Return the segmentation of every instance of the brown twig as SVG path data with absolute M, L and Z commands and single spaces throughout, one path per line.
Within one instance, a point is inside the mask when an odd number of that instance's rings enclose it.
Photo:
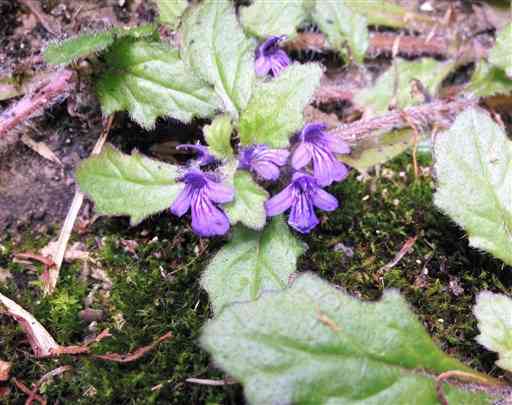
M 203 379 L 193 378 L 187 378 L 186 382 L 195 384 L 211 386 L 221 386 L 238 384 L 238 382 L 230 378 L 226 378 L 222 380 Z
M 414 237 L 409 238 L 403 245 L 400 250 L 392 261 L 384 266 L 378 271 L 381 272 L 385 272 L 391 269 L 398 264 L 403 257 L 407 254 L 414 245 L 416 243 L 417 237 L 418 236 L 414 236 Z
M 22 4 L 26 6 L 34 15 L 43 27 L 49 32 L 54 35 L 60 35 L 61 31 L 61 28 L 57 21 L 56 21 L 51 17 L 44 13 L 39 4 L 33 0 L 17 0 Z
M 53 377 L 57 376 L 73 369 L 73 367 L 68 365 L 64 365 L 66 366 L 61 366 L 49 372 L 39 379 L 39 381 L 34 385 L 32 390 L 27 400 L 26 399 L 25 405 L 32 405 L 33 400 L 37 400 L 36 396 L 38 396 L 37 392 L 43 383 Z
M 11 381 L 17 388 L 28 396 L 30 397 L 32 394 L 32 390 L 31 390 L 22 382 L 13 377 Z M 37 394 L 33 396 L 33 400 L 37 400 L 40 404 L 45 405 L 47 404 L 47 402 L 44 398 Z
M 63 69 L 49 76 L 37 90 L 32 94 L 27 95 L 6 110 L 0 114 L 0 137 L 6 134 L 12 129 L 29 118 L 38 111 L 48 106 L 56 99 L 64 95 L 68 91 L 74 75 L 71 70 Z
M 340 136 L 348 142 L 355 142 L 377 136 L 383 132 L 388 132 L 395 129 L 410 127 L 412 122 L 417 128 L 428 128 L 437 125 L 441 127 L 448 127 L 451 123 L 454 117 L 460 112 L 477 104 L 477 100 L 460 98 L 452 101 L 439 100 L 418 106 L 410 107 L 400 111 L 396 111 L 372 118 L 359 120 L 353 123 L 340 125 L 330 131 L 330 133 Z M 408 118 L 408 120 L 404 119 L 404 113 Z

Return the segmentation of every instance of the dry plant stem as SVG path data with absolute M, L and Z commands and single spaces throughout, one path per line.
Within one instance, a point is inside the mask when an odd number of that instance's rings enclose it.
M 43 383 L 51 378 L 64 373 L 64 372 L 69 371 L 73 369 L 73 367 L 68 365 L 64 365 L 66 366 L 61 366 L 49 372 L 39 379 L 39 380 L 33 387 L 31 393 L 25 403 L 25 405 L 32 405 L 33 401 L 36 400 L 37 392 Z
M 36 1 L 32 0 L 17 0 L 22 4 L 26 6 L 35 16 L 44 28 L 49 32 L 54 35 L 60 35 L 61 30 L 57 23 L 49 16 L 45 14 L 40 5 Z M 56 27 L 53 26 L 56 25 Z
M 366 119 L 362 119 L 353 123 L 340 125 L 328 132 L 340 136 L 346 141 L 350 143 L 355 143 L 361 140 L 371 138 L 377 136 L 382 133 L 397 129 L 409 127 L 413 125 L 417 128 L 429 128 L 435 125 L 442 127 L 447 127 L 458 113 L 477 104 L 477 100 L 460 98 L 452 101 L 439 100 L 418 106 L 410 107 L 400 111 L 390 112 L 383 115 Z M 407 120 L 403 117 L 408 116 Z
M 228 378 L 221 380 L 202 379 L 194 378 L 190 378 L 186 379 L 186 383 L 187 382 L 195 384 L 211 386 L 221 386 L 238 384 L 239 383 L 234 380 Z
M 420 137 L 420 134 L 418 129 L 414 122 L 413 122 L 405 112 L 401 112 L 403 113 L 403 118 L 407 123 L 413 130 L 413 144 L 412 155 L 415 178 L 416 179 L 417 179 L 419 175 L 419 171 L 417 159 L 417 149 L 418 141 Z
M 45 293 L 50 294 L 55 290 L 58 280 L 65 253 L 75 222 L 84 199 L 84 194 L 77 188 L 70 208 L 67 215 L 60 233 L 53 259 L 55 265 L 48 270 L 48 277 L 44 285 L 45 289 Z M 95 155 L 100 153 L 105 143 L 113 123 L 114 115 L 112 115 L 107 118 L 101 135 L 93 149 L 91 155 Z
M 463 381 L 498 388 L 506 385 L 501 381 L 490 377 L 483 376 L 476 374 L 455 370 L 452 371 L 448 371 L 441 374 L 436 378 L 436 391 L 439 402 L 443 405 L 450 405 L 444 393 L 443 384 L 448 380 L 454 378 Z
M 30 397 L 32 393 L 32 391 L 24 384 L 20 381 L 15 378 L 12 378 L 11 381 L 18 389 Z M 35 394 L 33 399 L 37 400 L 40 404 L 45 405 L 47 404 L 47 402 L 44 398 L 37 394 Z
M 25 121 L 38 111 L 44 108 L 54 100 L 59 97 L 66 94 L 74 75 L 71 70 L 63 69 L 49 76 L 41 86 L 32 94 L 27 95 L 17 102 L 12 106 L 0 114 L 0 137 L 8 133 L 9 131 Z

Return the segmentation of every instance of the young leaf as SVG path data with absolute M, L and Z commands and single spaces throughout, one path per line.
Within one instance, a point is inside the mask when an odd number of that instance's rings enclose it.
M 296 270 L 297 257 L 302 254 L 303 249 L 300 243 L 292 234 L 282 218 L 276 216 L 262 233 L 247 229 L 240 226 L 235 229 L 232 240 L 218 252 L 206 269 L 201 280 L 201 284 L 208 293 L 215 313 L 219 313 L 223 307 L 233 302 L 253 300 L 259 297 L 263 291 L 284 289 L 287 285 L 289 276 Z
M 233 129 L 229 115 L 218 115 L 213 121 L 211 125 L 205 127 L 204 132 L 205 139 L 209 146 L 210 153 L 219 159 L 229 158 L 233 156 L 233 150 L 231 144 L 231 136 Z
M 113 44 L 115 39 L 129 36 L 133 38 L 141 38 L 153 35 L 157 27 L 152 24 L 147 24 L 139 27 L 131 28 L 113 28 L 107 31 L 95 33 L 81 34 L 78 36 L 67 39 L 61 42 L 55 42 L 50 44 L 44 52 L 44 60 L 50 64 L 69 64 L 81 57 L 105 50 Z
M 512 79 L 512 23 L 509 23 L 505 28 L 498 33 L 495 46 L 491 50 L 489 56 L 489 62 L 494 65 L 504 70 L 507 76 Z
M 254 57 L 255 43 L 246 37 L 236 18 L 232 3 L 227 0 L 206 0 L 188 12 L 183 24 L 183 42 L 182 55 L 185 62 L 204 80 L 212 84 L 224 105 L 223 109 L 235 118 L 238 118 L 239 114 L 246 106 L 250 98 L 255 77 L 254 64 Z
M 439 86 L 454 66 L 454 62 L 439 62 L 433 59 L 425 58 L 420 61 L 407 61 L 403 59 L 396 59 L 391 67 L 378 78 L 374 86 L 364 89 L 356 94 L 354 102 L 376 115 L 387 112 L 390 104 L 395 95 L 395 88 L 397 99 L 397 107 L 404 108 L 416 104 L 415 100 L 411 94 L 411 81 L 414 79 L 419 80 L 425 88 L 431 95 L 435 95 Z
M 194 117 L 211 117 L 219 107 L 219 102 L 212 88 L 194 76 L 180 59 L 178 50 L 173 49 L 162 43 L 139 40 L 135 41 L 130 38 L 126 38 L 117 42 L 106 55 L 109 70 L 103 74 L 97 84 L 97 90 L 104 114 L 108 115 L 119 110 L 128 110 L 133 119 L 146 128 L 152 127 L 159 116 L 169 116 L 185 122 L 189 121 Z
M 156 0 L 159 10 L 160 21 L 164 24 L 168 25 L 172 29 L 176 29 L 179 24 L 181 15 L 182 16 L 188 5 L 187 0 Z
M 470 81 L 466 87 L 465 91 L 477 97 L 485 97 L 500 94 L 512 94 L 512 80 L 507 77 L 504 71 L 489 64 L 488 62 L 481 60 L 477 64 L 474 72 Z
M 266 220 L 266 213 L 264 205 L 265 201 L 269 198 L 268 192 L 254 181 L 250 173 L 239 169 L 234 176 L 235 197 L 234 201 L 225 205 L 224 209 L 232 225 L 239 223 L 239 222 L 248 227 L 256 230 L 260 230 L 265 226 Z
M 96 209 L 99 213 L 107 215 L 131 215 L 131 224 L 135 225 L 151 215 L 169 208 L 182 188 L 182 183 L 176 183 L 177 173 L 177 167 L 148 158 L 135 151 L 132 155 L 125 155 L 110 145 L 106 145 L 100 155 L 90 157 L 81 163 L 76 172 L 76 177 L 82 191 L 90 196 L 95 203 Z
M 296 35 L 296 29 L 307 17 L 303 4 L 304 0 L 285 0 L 279 1 L 255 0 L 251 5 L 240 9 L 240 20 L 245 29 L 251 34 L 261 38 L 272 36 L 286 35 L 291 38 Z
M 244 384 L 246 396 L 250 404 L 352 404 L 407 405 L 412 403 L 424 405 L 438 405 L 435 375 L 450 370 L 470 371 L 464 365 L 442 353 L 435 345 L 397 291 L 386 291 L 378 303 L 362 302 L 335 288 L 312 274 L 308 273 L 299 277 L 291 287 L 281 292 L 265 294 L 254 302 L 234 304 L 227 307 L 204 328 L 201 340 L 202 346 L 212 354 L 214 362 L 230 375 Z M 465 392 L 461 389 L 444 384 L 444 391 L 450 404 L 489 404 L 485 395 L 473 392 Z
M 253 96 L 247 108 L 242 114 L 240 120 L 240 138 L 241 144 L 265 144 L 274 148 L 283 148 L 288 146 L 290 137 L 304 125 L 303 111 L 320 82 L 322 71 L 320 65 L 310 63 L 304 65 L 292 64 L 277 77 L 270 81 L 259 82 L 255 88 Z
M 488 349 L 499 354 L 499 359 L 496 363 L 498 366 L 508 371 L 512 371 L 512 318 L 510 315 L 512 312 L 512 299 L 502 294 L 497 294 L 485 291 L 478 294 L 476 305 L 474 308 L 474 313 L 478 321 L 478 326 L 480 333 L 476 339 L 479 343 Z
M 386 133 L 376 139 L 372 138 L 366 141 L 360 143 L 351 148 L 351 155 L 339 155 L 340 160 L 361 172 L 365 172 L 370 168 L 378 164 L 382 164 L 394 158 L 409 148 L 413 143 L 413 131 L 410 129 L 403 129 Z
M 435 146 L 436 163 L 435 167 L 438 178 L 438 189 L 435 195 L 435 204 L 468 232 L 470 243 L 473 247 L 487 251 L 512 266 L 512 144 L 501 127 L 495 123 L 487 113 L 479 109 L 471 109 L 460 114 L 450 129 L 445 133 L 438 136 Z
M 346 55 L 346 44 L 350 48 L 351 54 L 358 63 L 362 63 L 369 45 L 369 37 L 366 18 L 356 12 L 346 5 L 343 0 L 336 1 L 317 1 L 313 14 L 313 18 L 325 34 L 330 45 L 341 53 L 342 57 Z
M 109 47 L 114 41 L 114 37 L 111 31 L 97 33 L 83 34 L 73 38 L 67 39 L 62 42 L 56 42 L 50 43 L 44 52 L 43 56 L 45 61 L 50 64 L 69 64 L 81 57 L 89 55 L 96 52 L 99 52 Z

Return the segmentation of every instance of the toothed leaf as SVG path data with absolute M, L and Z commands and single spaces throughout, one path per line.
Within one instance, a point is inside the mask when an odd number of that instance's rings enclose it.
M 492 65 L 485 61 L 479 61 L 476 66 L 475 70 L 470 81 L 464 91 L 478 97 L 485 97 L 500 94 L 512 94 L 512 80 L 507 77 L 504 71 Z
M 206 325 L 201 338 L 202 347 L 211 353 L 214 363 L 244 385 L 244 391 L 249 403 L 270 405 L 274 404 L 319 405 L 330 404 L 349 405 L 356 404 L 407 405 L 411 404 L 438 405 L 435 376 L 443 372 L 455 370 L 469 371 L 464 365 L 441 352 L 432 341 L 403 298 L 394 290 L 386 291 L 380 301 L 373 303 L 359 301 L 310 273 L 298 277 L 291 287 L 279 292 L 267 293 L 255 301 L 227 306 L 220 314 Z M 444 384 L 443 390 L 450 404 L 489 404 L 490 400 L 485 394 L 465 391 L 461 388 Z
M 240 223 L 252 229 L 260 230 L 265 226 L 266 220 L 266 213 L 264 203 L 269 197 L 268 192 L 254 181 L 250 173 L 246 171 L 239 170 L 235 173 L 233 181 L 235 190 L 235 197 L 234 201 L 225 205 L 224 209 L 232 225 Z
M 183 41 L 182 56 L 187 63 L 201 78 L 214 86 L 216 92 L 222 101 L 223 109 L 236 119 L 239 114 L 246 106 L 250 98 L 255 77 L 254 66 L 254 58 L 255 42 L 246 37 L 236 18 L 232 2 L 225 0 L 207 0 L 190 10 L 183 22 Z
M 270 223 L 263 232 L 257 232 L 240 226 L 236 227 L 231 241 L 218 252 L 206 269 L 201 280 L 201 284 L 208 293 L 215 313 L 219 313 L 223 307 L 234 302 L 252 300 L 258 298 L 263 291 L 280 290 L 286 287 L 289 276 L 296 270 L 297 258 L 302 254 L 303 249 L 300 243 L 292 234 L 282 218 L 276 217 Z
M 348 46 L 353 57 L 358 63 L 362 63 L 369 45 L 369 36 L 367 26 L 367 19 L 353 10 L 345 4 L 343 0 L 336 1 L 317 1 L 313 14 L 313 18 L 320 28 L 326 35 L 329 43 L 334 49 L 338 50 L 344 58 L 347 54 L 346 46 Z
M 240 9 L 240 20 L 245 29 L 251 34 L 261 38 L 272 36 L 286 35 L 290 38 L 295 37 L 297 28 L 307 17 L 304 5 L 304 0 L 269 1 L 267 0 L 255 0 L 251 5 Z
M 179 25 L 180 19 L 183 14 L 188 6 L 187 0 L 156 0 L 159 10 L 160 21 L 168 26 L 172 29 L 175 29 Z
M 483 291 L 477 297 L 477 301 L 473 311 L 478 321 L 478 326 L 480 333 L 476 339 L 479 343 L 488 349 L 499 354 L 499 360 L 495 363 L 500 367 L 508 371 L 512 371 L 512 316 L 512 299 L 502 294 L 497 294 L 487 291 Z
M 311 63 L 302 65 L 298 64 L 290 65 L 277 77 L 270 81 L 259 82 L 255 87 L 253 96 L 247 108 L 242 114 L 240 120 L 240 142 L 245 145 L 256 144 L 264 144 L 276 148 L 283 148 L 288 146 L 290 137 L 304 125 L 303 110 L 308 104 L 320 82 L 322 71 L 320 65 Z
M 233 149 L 231 145 L 231 136 L 233 129 L 229 115 L 220 115 L 214 119 L 211 125 L 205 127 L 204 131 L 205 139 L 209 146 L 210 153 L 219 159 L 229 158 L 233 156 Z
M 512 266 L 512 143 L 507 137 L 504 130 L 485 112 L 479 109 L 471 109 L 460 114 L 450 129 L 445 133 L 438 136 L 435 146 L 436 163 L 435 167 L 438 178 L 438 189 L 435 195 L 435 204 L 467 231 L 470 243 L 473 247 L 487 251 Z
M 212 88 L 192 74 L 189 69 L 180 59 L 178 50 L 172 48 L 160 42 L 150 42 L 143 40 L 135 41 L 127 38 L 116 42 L 116 46 L 111 49 L 106 55 L 107 64 L 109 68 L 101 77 L 97 83 L 97 90 L 105 116 L 117 111 L 127 110 L 133 119 L 146 128 L 151 128 L 158 117 L 169 116 L 188 123 L 193 117 L 211 117 L 219 107 L 220 103 Z
M 494 65 L 505 71 L 507 76 L 512 79 L 512 23 L 509 23 L 505 28 L 498 33 L 495 46 L 491 50 L 489 56 L 489 62 Z
M 176 182 L 177 175 L 177 167 L 145 157 L 138 152 L 128 155 L 122 153 L 110 145 L 106 145 L 101 154 L 87 159 L 82 162 L 76 172 L 76 177 L 82 191 L 91 197 L 98 212 L 107 215 L 127 215 L 131 217 L 131 224 L 134 225 L 151 215 L 169 208 L 182 188 L 182 184 Z

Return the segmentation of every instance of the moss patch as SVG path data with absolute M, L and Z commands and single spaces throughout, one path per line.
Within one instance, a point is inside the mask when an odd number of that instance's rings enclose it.
M 197 342 L 201 327 L 210 315 L 207 295 L 199 288 L 199 277 L 208 260 L 224 243 L 223 239 L 200 240 L 193 235 L 186 222 L 163 214 L 131 229 L 123 219 L 103 219 L 96 223 L 87 235 L 73 237 L 85 243 L 94 260 L 89 265 L 89 273 L 96 268 L 104 270 L 112 282 L 112 288 L 102 288 L 102 282 L 85 276 L 86 270 L 79 262 L 64 266 L 57 291 L 52 297 L 44 297 L 37 285 L 37 278 L 42 269 L 36 266 L 36 273 L 12 261 L 15 252 L 39 249 L 47 243 L 47 238 L 33 240 L 29 234 L 19 243 L 1 241 L 0 267 L 9 269 L 14 276 L 0 290 L 34 314 L 61 344 L 77 344 L 109 327 L 113 337 L 93 346 L 96 353 L 127 352 L 151 342 L 168 331 L 172 331 L 174 338 L 163 343 L 145 357 L 131 364 L 122 365 L 77 357 L 43 360 L 33 359 L 23 334 L 15 322 L 0 316 L 2 359 L 14 362 L 13 375 L 29 384 L 60 365 L 71 364 L 75 369 L 43 387 L 42 392 L 51 403 L 57 401 L 82 404 L 223 403 L 241 403 L 241 390 L 238 386 L 210 387 L 187 384 L 186 378 L 223 378 L 222 374 L 210 365 L 208 355 L 199 349 Z M 299 271 L 314 271 L 324 278 L 365 299 L 377 299 L 385 288 L 399 288 L 441 347 L 473 367 L 486 372 L 493 370 L 494 355 L 486 351 L 473 340 L 478 331 L 471 311 L 476 293 L 484 289 L 510 293 L 511 273 L 502 263 L 469 247 L 462 231 L 432 205 L 434 183 L 428 172 L 429 160 L 421 161 L 425 174 L 415 181 L 409 156 L 405 154 L 384 167 L 379 175 L 361 179 L 354 172 L 348 180 L 330 189 L 342 203 L 342 209 L 322 217 L 322 224 L 313 234 L 303 238 L 310 250 L 300 260 Z M 105 311 L 104 319 L 92 324 L 82 321 L 78 315 L 86 300 L 92 301 L 91 307 Z M 418 238 L 411 251 L 394 267 L 385 269 L 408 239 L 414 236 Z M 23 403 L 25 396 L 15 391 L 10 398 L 11 403 Z

